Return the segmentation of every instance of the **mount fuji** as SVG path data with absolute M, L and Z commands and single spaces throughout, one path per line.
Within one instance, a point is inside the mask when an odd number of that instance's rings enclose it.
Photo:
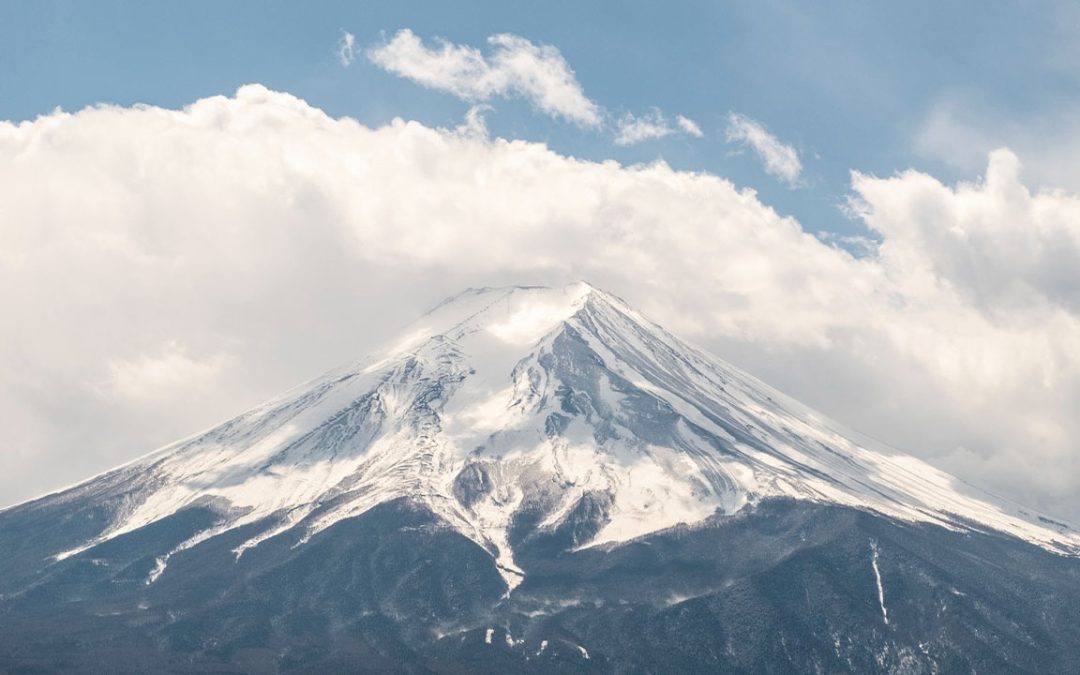
M 614 296 L 583 283 L 560 288 L 526 287 L 471 289 L 443 302 L 374 355 L 335 369 L 229 421 L 62 491 L 0 511 L 0 671 L 27 672 L 719 672 L 1066 672 L 1080 652 L 1080 532 L 865 438 L 666 332 Z

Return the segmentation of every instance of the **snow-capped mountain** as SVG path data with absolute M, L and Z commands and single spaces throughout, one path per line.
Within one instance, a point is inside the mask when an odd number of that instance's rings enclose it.
M 982 525 L 1061 551 L 1080 551 L 1078 532 L 1001 502 L 916 459 L 875 450 L 835 424 L 740 371 L 685 344 L 605 292 L 582 283 L 559 289 L 522 287 L 469 290 L 441 304 L 377 356 L 338 369 L 198 436 L 169 446 L 122 469 L 131 497 L 104 533 L 56 556 L 61 559 L 211 498 L 223 512 L 221 522 L 179 545 L 180 551 L 228 530 L 273 517 L 275 524 L 238 544 L 237 556 L 287 528 L 300 527 L 307 538 L 341 520 L 402 496 L 420 502 L 496 556 L 511 587 L 521 579 L 506 534 L 517 513 L 539 514 L 538 529 L 555 529 L 586 501 L 596 510 L 595 522 L 576 536 L 576 546 L 618 542 L 683 523 L 697 523 L 715 514 L 731 514 L 762 498 L 783 496 L 854 506 L 905 519 L 929 521 L 955 528 Z M 164 571 L 170 553 L 160 558 L 148 582 Z M 78 489 L 92 491 L 100 480 Z
M 423 600 L 415 578 L 440 578 L 439 598 L 451 587 L 477 593 L 454 611 L 429 610 L 423 621 L 398 607 L 362 610 L 416 624 L 437 616 L 440 645 L 450 624 L 463 636 L 475 622 L 489 647 L 496 629 L 522 666 L 532 658 L 507 627 L 477 624 L 498 606 L 520 618 L 556 614 L 547 604 L 537 610 L 537 588 L 577 577 L 579 561 L 620 560 L 641 543 L 699 540 L 764 519 L 783 503 L 829 523 L 846 512 L 910 532 L 957 541 L 1012 541 L 1029 555 L 1071 561 L 1080 550 L 1080 532 L 987 494 L 924 463 L 878 446 L 663 330 L 611 295 L 582 283 L 562 288 L 522 287 L 468 290 L 442 303 L 380 352 L 343 366 L 211 429 L 64 491 L 0 512 L 0 571 L 9 570 L 0 588 L 0 619 L 38 594 L 72 603 L 97 598 L 94 611 L 139 612 L 155 604 L 170 607 L 160 630 L 174 630 L 178 615 L 206 611 L 204 600 L 179 610 L 178 597 L 222 574 L 220 595 L 327 546 L 356 523 L 396 523 L 361 541 L 376 548 L 407 531 L 428 533 L 413 549 L 428 552 L 436 538 L 469 560 L 467 575 L 454 561 L 411 573 L 410 604 Z M 864 585 L 886 627 L 905 620 L 903 608 L 887 609 L 889 548 L 876 537 L 865 539 L 875 586 Z M 745 544 L 746 555 L 764 569 L 786 562 L 819 527 L 804 516 L 782 548 L 757 551 L 773 534 Z M 679 605 L 723 584 L 697 573 L 669 583 L 649 606 Z M 581 660 L 589 651 L 563 627 L 538 641 L 537 659 L 562 652 Z M 100 589 L 130 589 L 134 609 L 116 610 Z M 646 574 L 637 558 L 627 569 L 649 582 L 662 566 Z M 299 585 L 277 612 L 293 607 L 309 586 Z M 903 662 L 898 642 L 881 653 Z M 928 651 L 911 662 L 941 665 Z M 191 563 L 214 553 L 212 570 Z M 408 632 L 409 654 L 425 639 Z M 595 590 L 605 575 L 581 583 Z M 834 651 L 844 663 L 838 632 Z M 849 653 L 847 665 L 862 663 Z

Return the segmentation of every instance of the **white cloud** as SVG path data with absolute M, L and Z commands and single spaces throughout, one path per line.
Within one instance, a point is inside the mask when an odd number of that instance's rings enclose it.
M 337 54 L 339 61 L 342 66 L 347 67 L 353 63 L 355 59 L 355 35 L 343 30 L 337 46 Z
M 698 138 L 704 137 L 704 134 L 699 125 L 693 120 L 682 115 L 677 115 L 676 120 L 677 124 L 685 133 Z
M 816 233 L 818 239 L 827 244 L 844 249 L 859 257 L 877 254 L 879 242 L 872 237 L 862 234 L 845 234 L 827 231 L 820 231 Z
M 735 143 L 740 143 L 752 148 L 764 165 L 766 172 L 792 186 L 797 186 L 802 172 L 802 165 L 795 148 L 782 142 L 759 122 L 739 113 L 730 113 L 726 133 L 727 141 Z
M 984 182 L 963 183 L 951 189 L 928 175 L 910 171 L 885 181 L 855 172 L 852 183 L 859 197 L 854 206 L 869 226 L 884 237 L 880 252 L 883 264 L 902 270 L 913 283 L 946 282 L 973 306 L 988 314 L 1010 314 L 1036 307 L 1059 307 L 1080 314 L 1080 197 L 1054 191 L 1032 194 L 1020 181 L 1021 163 L 1013 152 L 1003 149 L 991 152 Z
M 201 390 L 217 385 L 217 379 L 232 359 L 228 354 L 217 354 L 202 360 L 192 357 L 185 348 L 173 341 L 164 343 L 157 354 L 142 354 L 133 358 L 112 360 L 107 366 L 107 375 L 98 388 L 103 395 L 122 399 L 124 403 L 139 406 L 167 399 L 172 400 L 185 391 L 195 395 L 201 395 Z
M 999 147 L 1008 147 L 1024 158 L 1025 175 L 1038 184 L 1080 191 L 1080 173 L 1075 171 L 1076 159 L 1080 152 L 1080 105 L 1054 105 L 1051 109 L 1012 115 L 999 109 L 988 109 L 983 105 L 957 97 L 948 97 L 932 106 L 912 139 L 915 150 L 923 157 L 939 162 L 966 175 L 980 171 L 988 153 Z
M 950 186 L 915 170 L 884 179 L 853 173 L 854 208 L 882 239 L 874 263 L 888 282 L 884 287 L 903 320 L 883 331 L 904 361 L 918 361 L 945 402 L 966 416 L 967 427 L 956 424 L 937 430 L 941 440 L 950 439 L 953 449 L 941 451 L 950 467 L 1010 491 L 1025 483 L 1029 502 L 1060 500 L 1056 508 L 1076 519 L 1080 509 L 1049 495 L 1064 488 L 1076 491 L 1078 481 L 1058 475 L 1063 471 L 1076 476 L 1080 461 L 1074 440 L 1080 436 L 1080 422 L 1074 414 L 1080 402 L 1080 227 L 1080 197 L 1054 190 L 1032 193 L 1020 180 L 1020 162 L 1010 150 L 992 152 L 983 182 Z M 983 418 L 983 429 L 976 427 L 978 416 Z
M 660 110 L 654 109 L 640 118 L 628 112 L 617 122 L 614 143 L 621 146 L 631 146 L 649 140 L 654 140 L 664 138 L 675 133 L 679 130 L 691 136 L 702 137 L 703 133 L 695 122 L 681 115 L 676 118 L 677 128 L 672 126 Z
M 614 141 L 616 145 L 626 146 L 633 145 L 648 140 L 660 139 L 672 134 L 674 130 L 659 111 L 655 110 L 641 117 L 636 117 L 629 112 L 617 122 L 617 133 Z
M 456 128 L 456 132 L 464 136 L 480 138 L 486 138 L 488 135 L 488 130 L 484 114 L 491 110 L 491 106 L 484 104 L 479 104 L 469 108 L 465 115 L 463 123 Z
M 338 363 L 360 356 L 441 297 L 466 286 L 514 283 L 560 283 L 585 278 L 624 297 L 663 324 L 851 424 L 1014 498 L 1080 520 L 1075 494 L 1080 487 L 1080 310 L 1076 306 L 1078 197 L 1060 192 L 1030 191 L 1019 181 L 1015 157 L 996 153 L 983 183 L 949 186 L 917 171 L 882 179 L 855 174 L 853 204 L 881 244 L 859 258 L 828 245 L 720 177 L 655 165 L 627 167 L 564 157 L 539 144 L 397 121 L 376 129 L 325 114 L 290 96 L 248 85 L 232 96 L 203 99 L 183 109 L 98 107 L 0 127 L 0 315 L 0 410 L 8 450 L 0 454 L 0 493 L 7 502 L 77 479 L 210 424 Z
M 436 38 L 436 47 L 428 47 L 410 29 L 401 29 L 391 40 L 368 49 L 367 56 L 373 63 L 398 76 L 410 79 L 426 87 L 450 93 L 466 101 L 481 102 L 500 97 L 520 97 L 528 100 L 539 110 L 553 117 L 561 118 L 585 127 L 599 127 L 602 123 L 601 109 L 585 95 L 573 72 L 557 48 L 549 45 L 538 45 L 516 35 L 500 34 L 490 36 L 487 41 L 492 48 L 487 57 L 479 49 L 466 45 L 458 45 Z

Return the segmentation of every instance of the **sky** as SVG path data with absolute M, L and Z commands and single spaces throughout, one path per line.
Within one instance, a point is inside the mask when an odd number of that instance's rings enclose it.
M 0 397 L 0 507 L 61 487 L 211 425 L 373 347 L 439 299 L 467 286 L 567 282 L 582 278 L 622 296 L 665 326 L 846 424 L 986 488 L 1066 519 L 1080 518 L 1080 175 L 1073 168 L 1080 149 L 1080 10 L 1070 3 L 991 3 L 975 13 L 960 3 L 539 3 L 264 3 L 0 2 Z

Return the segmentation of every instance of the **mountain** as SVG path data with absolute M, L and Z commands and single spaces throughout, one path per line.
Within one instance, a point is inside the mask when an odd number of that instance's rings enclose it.
M 556 289 L 529 287 L 469 290 L 442 303 L 376 355 L 341 367 L 215 427 L 66 490 L 0 511 L 0 671 L 27 672 L 279 672 L 1066 672 L 1080 649 L 1080 531 L 984 492 L 915 459 L 884 449 L 664 331 L 617 298 L 584 283 Z

